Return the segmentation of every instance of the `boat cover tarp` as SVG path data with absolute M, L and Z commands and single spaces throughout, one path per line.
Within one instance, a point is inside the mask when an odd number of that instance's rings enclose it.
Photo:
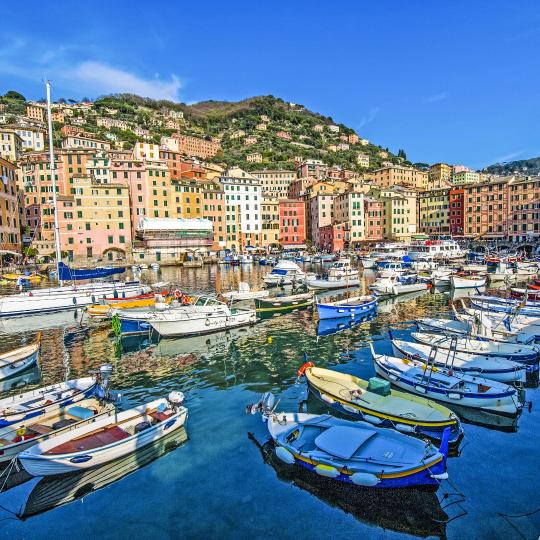
M 116 274 L 125 272 L 125 267 L 119 268 L 107 268 L 85 269 L 73 269 L 61 262 L 58 264 L 59 276 L 59 281 L 84 280 L 88 280 L 107 277 Z

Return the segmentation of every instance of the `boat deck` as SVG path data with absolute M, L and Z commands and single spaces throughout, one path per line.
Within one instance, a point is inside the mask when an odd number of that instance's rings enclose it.
M 111 426 L 76 439 L 68 441 L 50 449 L 46 452 L 44 452 L 44 455 L 49 455 L 66 454 L 90 450 L 111 444 L 118 441 L 122 440 L 131 436 L 129 433 L 117 426 Z

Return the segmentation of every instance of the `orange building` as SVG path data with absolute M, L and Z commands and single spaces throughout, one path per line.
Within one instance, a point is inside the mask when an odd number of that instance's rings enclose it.
M 17 193 L 18 189 L 16 172 L 17 168 L 14 164 L 4 158 L 0 158 L 0 177 L 3 181 L 0 185 L 0 245 L 2 250 L 21 252 L 21 245 L 19 215 L 18 198 Z

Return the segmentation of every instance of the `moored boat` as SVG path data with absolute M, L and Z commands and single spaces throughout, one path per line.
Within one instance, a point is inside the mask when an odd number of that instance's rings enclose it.
M 306 278 L 306 284 L 310 290 L 320 290 L 341 289 L 357 287 L 360 285 L 360 280 L 356 278 L 334 278 L 332 279 L 328 277 L 319 278 L 314 275 L 311 275 Z
M 454 274 L 450 276 L 450 284 L 453 289 L 480 288 L 484 287 L 486 284 L 486 276 L 470 275 L 462 275 Z
M 39 332 L 36 337 L 33 343 L 16 348 L 0 354 L 0 381 L 16 375 L 36 365 L 39 355 L 41 340 L 41 332 Z
M 316 301 L 316 305 L 319 319 L 327 319 L 362 316 L 376 309 L 377 305 L 377 299 L 372 296 L 353 296 L 345 299 L 332 302 L 326 302 L 319 300 Z
M 25 470 L 35 476 L 45 476 L 72 472 L 101 465 L 122 457 L 156 441 L 184 425 L 188 412 L 182 405 L 184 398 L 182 393 L 173 391 L 168 396 L 110 416 L 108 415 L 92 423 L 43 441 L 19 454 L 19 460 Z
M 222 292 L 222 296 L 230 300 L 237 301 L 248 300 L 258 298 L 264 298 L 269 296 L 269 290 L 251 290 L 249 284 L 245 282 L 240 282 L 238 290 L 230 291 L 223 293 Z
M 438 486 L 441 479 L 447 478 L 446 467 L 449 431 L 444 433 L 439 451 L 428 443 L 390 429 L 378 428 L 365 422 L 355 422 L 336 418 L 326 414 L 320 415 L 300 413 L 277 413 L 263 405 L 263 414 L 267 419 L 267 427 L 276 447 L 276 456 L 285 463 L 299 465 L 319 475 L 341 482 L 358 486 L 380 489 L 389 488 L 403 488 L 415 486 Z
M 450 428 L 450 444 L 456 443 L 463 433 L 458 417 L 446 407 L 422 397 L 392 389 L 387 381 L 375 377 L 367 381 L 349 374 L 317 367 L 307 362 L 298 372 L 299 376 L 304 375 L 309 388 L 318 398 L 335 410 L 358 420 L 363 420 L 378 426 L 391 428 L 404 433 L 425 436 L 435 439 L 441 439 L 445 429 Z
M 514 417 L 521 413 L 522 407 L 516 389 L 503 383 L 480 377 L 460 374 L 450 369 L 441 368 L 418 361 L 377 354 L 371 345 L 372 356 L 377 374 L 399 387 L 416 394 L 452 404 L 475 408 L 499 414 Z
M 269 312 L 290 310 L 302 307 L 309 306 L 313 304 L 314 295 L 312 291 L 308 291 L 310 292 L 289 295 L 270 297 L 272 298 L 259 299 L 255 299 L 255 307 L 257 312 Z
M 286 260 L 280 260 L 272 270 L 264 276 L 264 280 L 265 284 L 270 287 L 277 286 L 281 286 L 295 284 L 301 284 L 305 282 L 305 274 L 301 268 L 294 262 Z

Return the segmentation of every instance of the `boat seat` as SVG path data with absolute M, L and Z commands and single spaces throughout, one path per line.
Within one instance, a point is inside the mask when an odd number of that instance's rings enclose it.
M 326 430 L 315 439 L 315 443 L 320 450 L 343 459 L 349 459 L 357 452 L 359 448 L 375 435 L 376 431 L 368 429 L 360 429 L 355 427 L 345 426 L 335 426 Z
M 52 427 L 41 424 L 33 424 L 28 426 L 28 429 L 40 435 L 42 435 L 52 432 Z
M 8 440 L 3 438 L 0 438 L 0 447 L 3 446 L 5 446 L 13 444 L 13 441 Z
M 155 411 L 148 413 L 148 417 L 149 416 L 157 422 L 161 422 L 169 418 L 170 416 L 171 415 L 164 412 L 156 411 Z
M 126 438 L 130 437 L 129 433 L 117 426 L 111 426 L 78 438 L 73 440 L 67 441 L 55 447 L 44 453 L 44 455 L 51 455 L 73 453 L 84 451 L 86 451 L 108 445 Z

